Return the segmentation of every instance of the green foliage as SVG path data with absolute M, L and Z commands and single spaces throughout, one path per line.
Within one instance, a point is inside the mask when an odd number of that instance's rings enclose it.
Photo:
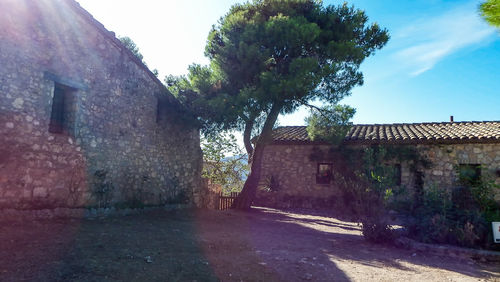
M 361 151 L 339 148 L 349 161 L 347 167 L 354 167 L 355 172 L 351 174 L 344 172 L 344 175 L 353 175 L 348 186 L 344 191 L 354 202 L 361 217 L 365 239 L 375 241 L 388 235 L 390 227 L 384 228 L 385 212 L 389 207 L 407 215 L 414 220 L 408 220 L 403 224 L 411 237 L 425 242 L 444 243 L 470 247 L 491 247 L 491 231 L 490 222 L 500 220 L 500 208 L 494 199 L 498 186 L 491 180 L 484 177 L 476 178 L 476 172 L 474 167 L 456 167 L 459 174 L 459 186 L 451 190 L 447 190 L 435 186 L 427 187 L 420 192 L 416 191 L 414 195 L 410 195 L 405 187 L 398 187 L 394 182 L 394 170 L 392 165 L 394 161 L 409 164 L 410 171 L 414 174 L 421 170 L 430 168 L 430 162 L 412 146 L 372 146 Z M 359 201 L 365 204 L 360 206 Z
M 366 240 L 377 243 L 390 242 L 395 239 L 395 234 L 388 222 L 387 209 L 398 205 L 400 199 L 406 199 L 403 207 L 407 208 L 412 201 L 405 196 L 406 187 L 397 186 L 397 170 L 395 164 L 405 163 L 410 165 L 410 169 L 415 171 L 424 167 L 429 167 L 429 161 L 418 153 L 415 147 L 399 145 L 375 145 L 370 147 L 358 148 L 341 146 L 332 146 L 327 153 L 316 147 L 311 152 L 310 159 L 318 161 L 334 160 L 334 176 L 335 184 L 341 188 L 344 205 L 358 215 L 363 227 L 363 234 Z
M 209 179 L 211 183 L 223 185 L 223 192 L 237 192 L 241 191 L 244 182 L 243 179 L 247 173 L 248 166 L 246 163 L 246 156 L 239 147 L 233 134 L 220 134 L 218 135 L 213 135 L 203 138 L 202 145 L 204 164 L 202 176 Z
M 480 183 L 480 173 L 483 168 L 479 165 L 460 165 L 455 168 L 457 174 L 459 178 L 459 184 L 465 186 L 475 186 Z
M 359 149 L 350 147 L 336 146 L 326 152 L 316 147 L 311 151 L 310 159 L 318 161 L 335 160 L 334 174 L 335 184 L 341 188 L 345 206 L 353 208 L 353 212 L 358 215 L 363 226 L 363 234 L 367 240 L 374 242 L 387 242 L 394 239 L 394 233 L 388 223 L 386 211 L 391 208 L 407 216 L 403 224 L 409 236 L 421 241 L 427 242 L 452 244 L 461 246 L 493 248 L 490 222 L 495 221 L 500 221 L 500 208 L 494 197 L 500 188 L 494 181 L 483 176 L 477 178 L 477 168 L 473 166 L 461 166 L 456 168 L 459 178 L 458 187 L 449 190 L 433 186 L 411 193 L 403 186 L 396 185 L 394 163 L 405 163 L 409 168 L 411 173 L 415 175 L 424 169 L 430 168 L 430 163 L 424 155 L 420 153 L 412 146 L 389 146 L 379 145 Z
M 385 243 L 392 242 L 395 238 L 395 233 L 392 227 L 386 222 L 378 220 L 374 220 L 371 218 L 367 218 L 369 219 L 364 220 L 362 224 L 362 232 L 365 239 L 370 242 L 377 243 Z
M 130 37 L 126 36 L 120 37 L 122 36 L 118 36 L 118 38 L 127 49 L 131 51 L 133 55 L 134 55 L 147 67 L 148 67 L 147 63 L 144 61 L 144 57 L 140 51 L 138 46 L 136 44 Z M 159 74 L 159 72 L 156 68 L 151 71 L 157 78 Z
M 497 185 L 494 180 L 486 177 L 482 177 L 480 181 L 474 183 L 474 185 L 464 188 L 470 190 L 471 196 L 477 210 L 484 215 L 484 218 L 488 221 L 500 221 L 500 207 L 495 200 L 494 195 L 497 195 L 500 191 L 500 185 Z
M 498 28 L 500 28 L 500 0 L 487 0 L 480 5 L 480 10 L 481 14 L 483 17 L 489 24 Z
M 409 170 L 414 173 L 418 170 L 430 168 L 431 164 L 427 158 L 418 152 L 414 146 L 400 145 L 375 145 L 368 147 L 358 148 L 347 146 L 333 146 L 327 151 L 322 150 L 317 147 L 313 147 L 309 159 L 312 161 L 328 161 L 336 163 L 342 162 L 342 165 L 337 165 L 336 169 L 339 173 L 350 177 L 359 176 L 371 183 L 376 184 L 385 194 L 387 189 L 391 189 L 393 193 L 398 194 L 401 189 L 396 189 L 396 169 L 395 164 L 399 164 L 404 163 L 409 166 Z
M 487 180 L 476 183 L 477 186 L 470 187 L 460 186 L 449 191 L 435 186 L 428 187 L 423 191 L 422 200 L 422 204 L 410 213 L 414 220 L 409 220 L 404 224 L 408 231 L 410 236 L 414 238 L 425 242 L 444 243 L 470 247 L 482 247 L 489 248 L 492 246 L 491 241 L 491 221 L 496 221 L 500 220 L 500 208 L 494 200 L 494 190 L 499 188 L 492 182 Z
M 140 61 L 144 63 L 143 59 L 143 55 L 140 52 L 138 47 L 134 41 L 129 37 L 128 36 L 124 36 L 122 37 L 118 37 L 118 38 L 126 48 L 132 52 Z
M 387 31 L 382 29 L 377 24 L 367 25 L 368 19 L 364 12 L 345 5 L 323 7 L 320 2 L 311 0 L 293 0 L 289 1 L 269 0 L 257 0 L 234 5 L 226 15 L 212 29 L 208 37 L 205 53 L 211 62 L 209 66 L 192 65 L 186 77 L 170 77 L 166 79 L 181 101 L 188 105 L 199 118 L 202 128 L 206 132 L 231 129 L 246 129 L 250 131 L 259 125 L 254 120 L 262 116 L 262 123 L 269 123 L 258 135 L 263 136 L 269 133 L 274 125 L 277 114 L 291 113 L 300 106 L 316 99 L 334 104 L 347 95 L 354 86 L 362 84 L 363 80 L 359 67 L 363 60 L 385 45 L 388 39 Z M 250 146 L 250 138 L 246 138 L 245 143 Z
M 211 98 L 217 96 L 220 89 L 220 79 L 216 75 L 209 67 L 194 64 L 188 67 L 188 75 L 176 76 L 170 75 L 165 78 L 165 82 L 169 90 L 187 110 L 189 115 L 193 117 L 196 121 L 197 126 L 202 128 L 203 132 L 207 135 L 215 135 L 217 132 L 226 130 L 234 127 L 231 125 L 225 126 L 220 122 L 224 119 L 224 115 L 230 113 L 222 111 L 221 107 L 228 102 L 228 98 L 216 99 Z
M 273 175 L 266 179 L 264 189 L 268 192 L 275 192 L 280 191 L 281 186 L 280 185 L 279 179 L 275 176 Z
M 424 196 L 422 197 L 422 201 L 421 212 L 426 213 L 432 215 L 437 214 L 441 214 L 446 217 L 447 214 L 450 210 L 453 205 L 451 196 L 450 192 L 445 189 L 441 189 L 435 186 L 431 186 L 424 190 Z
M 345 207 L 344 210 L 351 208 L 353 213 L 358 216 L 361 222 L 363 235 L 366 240 L 375 243 L 390 243 L 397 237 L 387 219 L 385 205 L 385 191 L 380 189 L 380 185 L 376 184 L 361 173 L 355 173 L 350 175 L 337 173 L 334 176 L 336 184 L 342 189 Z
M 474 173 L 467 171 L 462 173 L 459 182 L 463 185 L 450 190 L 443 189 L 435 186 L 429 187 L 411 196 L 405 188 L 396 186 L 393 180 L 394 171 L 390 161 L 403 162 L 409 164 L 409 168 L 414 174 L 421 170 L 430 168 L 430 162 L 414 148 L 409 146 L 375 146 L 364 149 L 362 157 L 355 153 L 350 156 L 362 161 L 362 166 L 366 171 L 359 171 L 358 176 L 371 184 L 362 192 L 369 195 L 372 210 L 365 210 L 365 218 L 362 224 L 367 224 L 370 236 L 375 237 L 379 236 L 383 237 L 386 231 L 381 225 L 377 228 L 373 227 L 373 221 L 379 221 L 384 222 L 383 211 L 389 208 L 399 208 L 398 211 L 408 214 L 416 220 L 403 223 L 412 237 L 427 242 L 455 244 L 460 246 L 475 247 L 480 246 L 487 247 L 491 239 L 491 230 L 489 223 L 495 220 L 500 220 L 500 209 L 494 199 L 495 191 L 500 188 L 494 182 L 483 177 L 478 179 L 474 179 Z
M 255 0 L 232 6 L 229 12 L 214 25 L 208 36 L 205 54 L 211 62 L 205 67 L 194 65 L 190 66 L 188 77 L 169 77 L 170 87 L 176 89 L 180 101 L 186 105 L 198 119 L 203 132 L 212 133 L 223 130 L 242 130 L 245 134 L 243 140 L 248 154 L 252 156 L 252 167 L 244 189 L 234 207 L 246 209 L 250 207 L 260 179 L 261 171 L 260 163 L 263 152 L 262 146 L 269 142 L 273 128 L 280 114 L 292 113 L 300 106 L 316 100 L 334 105 L 350 94 L 351 88 L 363 84 L 363 76 L 359 68 L 364 59 L 385 45 L 389 38 L 387 31 L 374 24 L 368 25 L 368 18 L 363 11 L 344 5 L 324 7 L 320 1 L 310 0 Z M 255 128 L 261 128 L 255 143 L 255 150 L 251 142 L 251 134 Z
M 430 161 L 421 153 L 419 153 L 415 147 L 410 145 L 376 145 L 364 149 L 363 156 L 362 158 L 364 162 L 363 166 L 370 171 L 372 171 L 379 175 L 385 176 L 387 169 L 392 167 L 391 163 L 405 163 L 408 165 L 411 172 L 415 172 L 422 169 L 427 169 L 431 167 Z
M 310 116 L 306 118 L 308 136 L 314 141 L 319 140 L 324 140 L 337 145 L 341 143 L 352 126 L 351 120 L 355 113 L 355 109 L 345 105 L 337 105 L 333 106 L 325 106 L 321 108 L 313 108 L 311 111 Z

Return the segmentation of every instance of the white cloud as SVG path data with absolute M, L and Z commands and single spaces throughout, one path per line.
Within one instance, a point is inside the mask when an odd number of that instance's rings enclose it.
M 412 76 L 416 76 L 431 69 L 440 61 L 452 54 L 467 47 L 474 47 L 485 43 L 489 37 L 496 33 L 495 29 L 487 25 L 479 16 L 477 10 L 477 3 L 473 1 L 449 11 L 437 17 L 425 18 L 421 18 L 412 24 L 401 29 L 395 32 L 393 36 L 393 45 L 398 46 L 398 50 L 393 57 L 398 63 L 407 68 Z

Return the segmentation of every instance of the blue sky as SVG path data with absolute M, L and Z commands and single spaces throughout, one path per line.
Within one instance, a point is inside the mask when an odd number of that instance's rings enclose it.
M 365 77 L 365 85 L 353 89 L 351 96 L 342 102 L 358 109 L 353 123 L 447 122 L 452 114 L 456 121 L 485 120 L 500 120 L 500 31 L 489 26 L 478 16 L 477 7 L 481 1 L 472 0 L 414 0 L 410 1 L 368 0 L 353 0 L 347 2 L 366 12 L 370 20 L 389 30 L 391 39 L 385 47 L 363 63 L 362 67 Z M 227 12 L 231 5 L 241 1 L 227 0 L 194 0 L 190 1 L 126 0 L 79 0 L 80 4 L 109 29 L 120 35 L 127 35 L 136 42 L 150 67 L 159 69 L 161 78 L 168 74 L 185 74 L 188 64 L 195 63 L 207 64 L 203 51 L 207 36 L 212 24 Z M 279 119 L 280 125 L 303 125 L 307 110 L 303 109 L 294 114 Z M 324 1 L 324 5 L 340 3 L 340 1 Z
M 452 114 L 457 121 L 476 120 L 500 120 L 500 32 L 484 23 L 477 13 L 478 1 L 448 1 L 430 0 L 396 1 L 376 0 L 378 1 L 358 0 L 351 2 L 357 7 L 364 9 L 370 18 L 389 30 L 392 38 L 385 47 L 372 57 L 368 58 L 362 67 L 365 77 L 365 84 L 353 90 L 353 95 L 344 101 L 358 109 L 354 123 L 430 122 L 435 121 L 447 121 Z

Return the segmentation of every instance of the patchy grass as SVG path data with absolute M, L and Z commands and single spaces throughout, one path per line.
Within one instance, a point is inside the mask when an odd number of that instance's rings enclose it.
M 367 243 L 361 235 L 360 227 L 355 223 L 338 219 L 322 214 L 317 215 L 257 208 L 248 213 L 233 211 L 220 212 L 207 210 L 167 212 L 151 212 L 146 214 L 97 220 L 73 220 L 3 223 L 0 228 L 0 281 L 242 281 L 349 281 L 382 280 L 386 281 L 429 280 L 441 281 L 446 280 L 475 281 L 483 279 L 500 279 L 500 269 L 497 265 L 456 258 L 434 256 Z

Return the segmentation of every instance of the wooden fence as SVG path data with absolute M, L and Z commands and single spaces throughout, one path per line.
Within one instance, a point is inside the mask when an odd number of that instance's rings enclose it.
M 237 192 L 231 192 L 229 196 L 221 194 L 223 193 L 221 191 L 218 195 L 218 199 L 217 204 L 218 202 L 217 209 L 218 210 L 225 210 L 230 209 L 235 199 L 238 197 L 239 193 Z

